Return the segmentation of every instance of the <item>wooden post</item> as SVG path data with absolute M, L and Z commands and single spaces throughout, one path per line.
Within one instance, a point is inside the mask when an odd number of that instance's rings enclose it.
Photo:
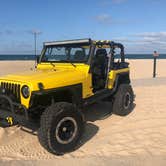
M 156 76 L 156 69 L 157 57 L 160 55 L 156 52 L 158 51 L 154 51 L 153 56 L 154 60 L 153 61 L 153 78 L 157 77 Z
M 156 76 L 156 59 L 158 58 L 154 57 L 153 68 L 153 78 L 157 77 Z

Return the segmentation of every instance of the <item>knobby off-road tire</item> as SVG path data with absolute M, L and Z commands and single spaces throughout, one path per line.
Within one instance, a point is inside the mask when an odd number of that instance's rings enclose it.
M 44 112 L 41 117 L 40 128 L 38 132 L 38 135 L 39 141 L 44 148 L 48 151 L 54 154 L 58 155 L 62 155 L 65 153 L 70 152 L 76 149 L 78 145 L 84 129 L 84 119 L 82 113 L 77 110 L 76 109 L 72 104 L 64 102 L 59 102 L 48 107 Z
M 133 106 L 134 96 L 133 91 L 131 85 L 127 84 L 121 84 L 118 88 L 118 89 L 113 98 L 112 108 L 112 112 L 117 115 L 124 116 L 128 115 L 132 110 Z

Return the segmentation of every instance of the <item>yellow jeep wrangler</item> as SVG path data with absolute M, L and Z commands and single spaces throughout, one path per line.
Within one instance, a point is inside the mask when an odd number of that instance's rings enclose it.
M 6 120 L 9 125 L 17 123 L 24 126 L 30 126 L 34 125 L 39 126 L 38 135 L 39 140 L 42 146 L 46 148 L 49 152 L 60 155 L 75 150 L 79 142 L 84 128 L 85 122 L 83 114 L 81 111 L 85 106 L 107 98 L 113 104 L 109 111 L 122 116 L 128 115 L 131 112 L 133 103 L 133 91 L 130 84 L 129 71 L 129 64 L 125 61 L 124 48 L 122 44 L 117 43 L 110 41 L 97 41 L 89 39 L 81 39 L 79 40 L 73 40 L 49 42 L 45 42 L 43 48 L 41 55 L 37 59 L 36 69 L 18 74 L 8 75 L 0 78 L 0 115 L 1 119 Z M 120 55 L 115 56 L 115 50 L 120 49 Z

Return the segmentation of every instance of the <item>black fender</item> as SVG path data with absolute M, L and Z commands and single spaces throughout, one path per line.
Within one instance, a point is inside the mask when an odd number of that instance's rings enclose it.
M 78 84 L 62 87 L 56 88 L 45 90 L 44 89 L 39 91 L 32 92 L 32 94 L 30 102 L 30 107 L 32 108 L 38 106 L 38 105 L 47 106 L 51 104 L 53 103 L 51 102 L 66 102 L 73 103 L 75 105 L 80 105 L 82 102 L 82 83 Z
M 117 78 L 118 80 L 118 86 L 121 84 L 130 84 L 131 83 L 130 78 L 129 72 L 123 72 L 125 73 L 121 73 L 117 74 L 116 80 Z

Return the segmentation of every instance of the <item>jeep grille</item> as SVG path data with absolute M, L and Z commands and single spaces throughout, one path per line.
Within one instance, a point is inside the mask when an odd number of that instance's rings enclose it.
M 18 84 L 11 83 L 5 82 L 1 82 L 1 88 L 4 88 L 6 90 L 7 94 L 11 94 L 15 97 L 17 102 L 20 102 L 20 85 Z

